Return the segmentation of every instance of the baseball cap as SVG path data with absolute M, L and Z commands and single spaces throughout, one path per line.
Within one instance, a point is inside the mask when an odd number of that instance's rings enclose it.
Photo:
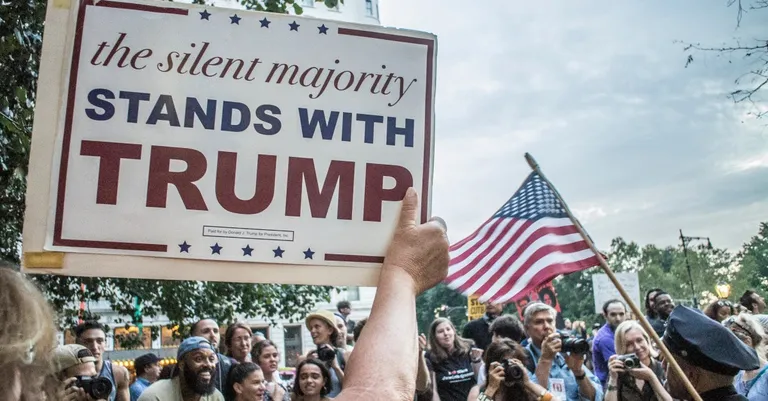
M 63 371 L 77 365 L 90 362 L 96 362 L 97 360 L 87 348 L 81 345 L 75 344 L 67 344 L 69 345 L 58 346 L 55 351 L 54 359 L 57 367 L 57 371 Z
M 177 359 L 181 360 L 184 355 L 192 351 L 203 349 L 207 349 L 216 352 L 214 348 L 210 342 L 206 338 L 193 336 L 186 339 L 182 342 L 178 348 L 177 353 Z

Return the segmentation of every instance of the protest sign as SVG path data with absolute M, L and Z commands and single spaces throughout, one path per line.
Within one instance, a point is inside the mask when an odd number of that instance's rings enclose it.
M 49 4 L 33 140 L 24 245 L 25 266 L 46 267 L 45 252 L 62 252 L 62 266 L 76 274 L 134 276 L 123 268 L 130 266 L 141 277 L 252 281 L 374 285 L 375 271 L 383 260 L 406 188 L 414 187 L 420 195 L 422 222 L 430 216 L 436 39 L 430 34 L 283 15 L 150 1 L 81 0 L 66 8 L 52 0 Z M 233 267 L 223 261 L 248 263 L 248 272 Z M 238 272 L 237 277 L 221 277 L 225 272 Z
M 467 316 L 469 321 L 477 319 L 482 317 L 485 313 L 485 305 L 478 301 L 479 296 L 468 296 L 468 314 Z
M 616 287 L 610 280 L 606 274 L 592 274 L 595 314 L 603 314 L 602 308 L 605 302 L 614 299 L 622 300 L 623 299 L 619 291 Z M 643 305 L 640 295 L 639 278 L 637 272 L 623 272 L 614 274 L 626 291 L 637 305 Z

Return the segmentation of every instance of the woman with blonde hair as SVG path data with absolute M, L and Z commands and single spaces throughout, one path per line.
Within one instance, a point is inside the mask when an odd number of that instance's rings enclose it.
M 55 316 L 41 292 L 18 272 L 14 271 L 10 265 L 0 262 L 0 337 L 0 376 L 5 385 L 3 393 L 11 400 L 35 400 L 40 399 L 57 400 L 54 376 L 53 356 L 56 343 Z
M 449 319 L 443 318 L 438 318 L 430 325 L 429 338 L 430 347 L 425 356 L 433 385 L 433 401 L 466 401 L 473 387 L 477 382 L 477 377 L 483 364 L 481 349 L 473 348 L 474 342 L 457 335 L 455 327 Z
M 733 332 L 742 342 L 756 350 L 761 366 L 757 369 L 749 371 L 740 371 L 736 376 L 734 380 L 734 385 L 737 392 L 751 401 L 764 400 L 768 400 L 768 374 L 765 373 L 768 369 L 768 363 L 766 360 L 766 343 L 765 332 L 759 322 L 753 316 L 746 313 L 743 313 L 725 320 L 722 324 Z
M 618 326 L 615 331 L 615 349 L 617 354 L 608 359 L 609 377 L 604 398 L 605 401 L 673 401 L 672 397 L 668 394 L 663 385 L 665 381 L 665 373 L 661 363 L 655 359 L 649 336 L 637 321 L 625 321 Z M 635 357 L 631 360 L 623 358 L 631 353 Z

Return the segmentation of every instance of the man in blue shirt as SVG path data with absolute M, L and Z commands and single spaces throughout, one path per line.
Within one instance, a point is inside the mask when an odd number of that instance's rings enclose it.
M 599 380 L 584 366 L 585 354 L 577 353 L 562 353 L 562 341 L 560 335 L 555 329 L 556 310 L 550 306 L 542 303 L 537 302 L 529 304 L 526 308 L 524 316 L 524 326 L 531 341 L 526 347 L 534 369 L 531 376 L 533 381 L 544 387 L 564 401 L 595 401 L 603 399 L 603 392 Z
M 596 374 L 604 389 L 609 375 L 608 362 L 609 358 L 616 353 L 614 343 L 615 331 L 619 324 L 626 320 L 626 308 L 623 302 L 616 299 L 612 299 L 603 304 L 603 312 L 606 322 L 597 333 L 593 342 L 592 348 L 593 366 Z
M 148 353 L 135 359 L 134 364 L 136 372 L 136 380 L 129 386 L 131 401 L 137 401 L 143 391 L 153 383 L 158 380 L 161 370 L 159 363 L 160 359 L 153 353 Z

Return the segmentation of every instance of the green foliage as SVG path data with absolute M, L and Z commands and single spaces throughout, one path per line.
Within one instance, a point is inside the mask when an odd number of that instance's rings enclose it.
M 89 278 L 42 275 L 33 277 L 59 314 L 59 327 L 70 328 L 77 324 L 80 300 L 94 302 L 100 300 L 108 301 L 111 308 L 121 316 L 118 322 L 133 323 L 136 310 L 134 296 L 141 298 L 141 311 L 144 318 L 166 317 L 170 320 L 169 328 L 178 325 L 180 333 L 185 333 L 189 324 L 200 318 L 212 318 L 223 324 L 234 322 L 236 316 L 269 318 L 273 324 L 276 319 L 287 319 L 293 322 L 310 312 L 316 303 L 329 301 L 331 287 L 269 284 L 254 284 L 211 282 L 150 280 L 107 278 Z M 81 283 L 85 283 L 86 292 L 80 291 Z
M 449 309 L 447 314 L 438 310 L 439 317 L 449 317 L 457 328 L 460 331 L 467 321 L 467 297 L 441 283 L 417 297 L 416 302 L 418 328 L 420 333 L 428 333 L 429 327 L 436 317 L 435 310 L 441 308 L 442 305 L 446 305 Z
M 28 160 L 36 85 L 42 41 L 42 31 L 46 2 L 42 0 L 16 0 L 9 2 L 3 2 L 0 8 L 0 66 L 0 145 L 0 234 L 0 258 L 18 263 L 19 259 L 19 248 L 24 210 L 24 196 L 26 189 L 26 171 Z
M 663 288 L 679 303 L 692 304 L 692 299 L 688 273 L 682 248 L 660 248 L 652 244 L 641 247 L 636 242 L 627 242 L 619 236 L 612 241 L 610 250 L 607 254 L 609 266 L 616 272 L 638 272 L 641 297 L 651 288 Z M 703 246 L 688 248 L 688 257 L 699 307 L 705 305 L 707 299 L 714 297 L 714 286 L 721 281 L 730 283 L 739 277 L 738 271 L 734 267 L 734 257 L 725 249 L 717 249 L 710 250 Z M 568 275 L 556 280 L 555 285 L 564 317 L 574 320 L 586 320 L 589 324 L 603 320 L 594 313 L 594 301 L 591 275 L 603 272 L 600 268 L 589 270 Z M 644 305 L 640 304 L 639 308 L 644 311 Z
M 754 236 L 745 244 L 737 256 L 738 264 L 740 269 L 736 278 L 732 283 L 732 298 L 736 299 L 748 289 L 752 289 L 763 294 L 768 293 L 768 222 L 764 222 L 759 225 L 758 234 Z

